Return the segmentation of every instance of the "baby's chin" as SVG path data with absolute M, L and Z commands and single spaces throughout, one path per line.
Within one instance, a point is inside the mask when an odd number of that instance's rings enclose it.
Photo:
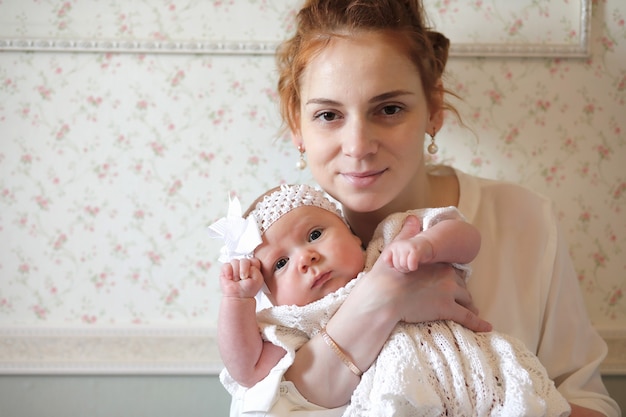
M 277 299 L 273 297 L 269 297 L 274 306 L 285 305 L 292 305 L 301 307 L 320 300 L 330 294 L 335 292 L 341 288 L 345 287 L 353 278 L 346 279 L 340 278 L 332 278 L 321 286 L 317 291 L 311 290 L 306 297 L 301 296 L 299 297 L 287 299 Z
M 341 288 L 345 287 L 353 278 L 343 279 L 335 278 L 330 280 L 322 287 L 322 291 L 323 295 L 318 299 L 320 299 L 330 294 L 335 292 Z

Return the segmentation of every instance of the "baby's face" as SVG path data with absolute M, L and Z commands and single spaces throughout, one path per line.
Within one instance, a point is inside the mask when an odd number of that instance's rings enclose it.
M 292 210 L 270 226 L 263 236 L 263 242 L 255 251 L 255 255 L 260 261 L 264 279 L 271 293 L 270 298 L 274 305 L 296 305 L 300 306 L 311 303 L 344 286 L 361 272 L 364 266 L 364 256 L 360 239 L 351 232 L 346 224 L 336 215 L 326 210 L 312 206 L 303 206 Z

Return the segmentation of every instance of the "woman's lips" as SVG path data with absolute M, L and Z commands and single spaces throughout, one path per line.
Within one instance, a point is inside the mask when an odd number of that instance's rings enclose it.
M 359 172 L 348 172 L 342 173 L 343 177 L 350 183 L 355 186 L 360 187 L 365 187 L 369 186 L 378 180 L 387 169 L 382 170 Z

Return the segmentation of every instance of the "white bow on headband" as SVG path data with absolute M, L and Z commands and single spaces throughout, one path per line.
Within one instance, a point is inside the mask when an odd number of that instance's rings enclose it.
M 254 217 L 251 215 L 244 219 L 242 215 L 241 205 L 236 196 L 232 199 L 229 198 L 229 204 L 227 216 L 219 219 L 218 221 L 209 226 L 209 236 L 213 238 L 222 238 L 226 244 L 220 250 L 219 261 L 225 263 L 229 262 L 234 259 L 251 258 L 255 249 L 262 241 L 260 232 Z

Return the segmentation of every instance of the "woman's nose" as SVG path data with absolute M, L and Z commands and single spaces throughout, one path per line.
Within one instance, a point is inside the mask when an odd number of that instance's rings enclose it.
M 320 256 L 318 252 L 314 250 L 310 249 L 302 249 L 298 257 L 298 267 L 301 272 L 307 272 L 310 267 L 314 264 L 320 260 Z
M 342 145 L 342 150 L 345 155 L 358 159 L 362 159 L 371 154 L 375 153 L 378 146 L 373 129 L 368 125 L 366 121 L 361 118 L 354 118 L 346 124 Z

